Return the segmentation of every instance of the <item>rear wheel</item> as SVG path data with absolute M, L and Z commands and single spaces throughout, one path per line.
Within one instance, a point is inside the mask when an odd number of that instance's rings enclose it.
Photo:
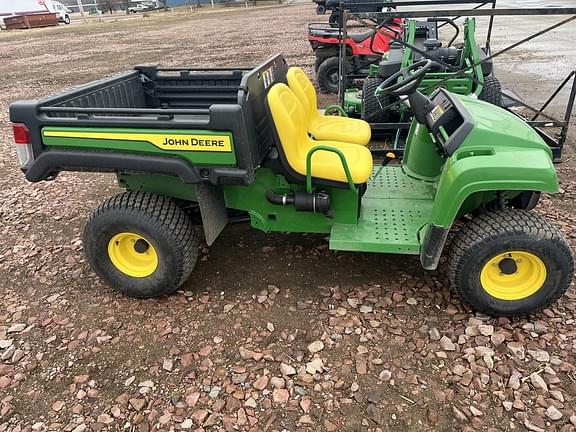
M 104 202 L 90 217 L 84 230 L 83 241 L 87 259 L 94 271 L 109 284 L 127 295 L 140 298 L 155 297 L 169 294 L 177 289 L 186 281 L 195 265 L 198 253 L 197 237 L 190 219 L 171 199 L 159 195 L 141 192 L 126 192 L 111 198 Z
M 384 81 L 378 77 L 368 77 L 364 80 L 362 92 L 362 105 L 361 118 L 370 123 L 384 123 L 389 121 L 389 113 L 381 108 L 388 106 L 390 102 L 389 97 L 377 97 L 374 95 L 376 88 Z
M 478 97 L 479 99 L 500 107 L 503 105 L 501 90 L 501 85 L 498 79 L 492 75 L 485 77 L 483 89 Z
M 318 85 L 321 91 L 325 93 L 338 93 L 339 79 L 339 61 L 338 57 L 331 57 L 325 59 L 318 67 L 316 74 L 317 74 L 317 79 Z
M 495 316 L 516 316 L 534 313 L 548 306 L 561 297 L 571 284 L 574 270 L 574 264 L 571 249 L 558 229 L 548 223 L 542 216 L 523 210 L 502 210 L 481 215 L 468 223 L 457 234 L 452 243 L 448 257 L 449 277 L 452 286 L 460 296 L 472 309 Z

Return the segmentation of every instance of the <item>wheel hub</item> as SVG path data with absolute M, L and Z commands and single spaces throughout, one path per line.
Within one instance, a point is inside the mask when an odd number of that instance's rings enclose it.
M 501 273 L 505 275 L 509 275 L 514 274 L 518 270 L 518 266 L 515 260 L 511 258 L 507 257 L 500 261 L 498 265 Z
M 481 287 L 490 295 L 499 300 L 511 301 L 524 299 L 534 294 L 540 290 L 546 281 L 547 273 L 546 267 L 543 261 L 536 255 L 530 252 L 524 251 L 512 251 L 504 253 L 498 254 L 487 261 L 482 268 L 480 276 Z
M 112 237 L 108 245 L 108 255 L 110 260 L 116 269 L 125 275 L 138 278 L 143 278 L 149 276 L 155 272 L 158 266 L 158 255 L 153 245 L 145 238 L 139 234 L 128 232 L 122 232 Z
M 134 248 L 136 252 L 141 253 L 141 254 L 146 252 L 149 248 L 150 246 L 148 242 L 142 239 L 138 239 L 134 244 Z

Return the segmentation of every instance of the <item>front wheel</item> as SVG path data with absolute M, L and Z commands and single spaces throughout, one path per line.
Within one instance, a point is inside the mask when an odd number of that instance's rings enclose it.
M 571 250 L 567 242 L 559 230 L 547 222 L 542 216 L 523 210 L 508 209 L 484 214 L 467 223 L 455 236 L 448 255 L 449 277 L 452 286 L 460 296 L 472 309 L 495 316 L 515 316 L 531 314 L 543 309 L 559 299 L 568 288 L 573 278 L 574 264 Z
M 141 192 L 125 192 L 107 200 L 91 215 L 84 229 L 83 244 L 88 261 L 95 272 L 110 285 L 129 296 L 140 298 L 156 297 L 168 294 L 176 290 L 186 281 L 195 265 L 198 254 L 197 237 L 190 219 L 174 201 L 164 196 Z
M 64 18 L 64 22 L 66 25 L 70 24 L 71 21 L 69 16 L 67 15 L 66 14 Z

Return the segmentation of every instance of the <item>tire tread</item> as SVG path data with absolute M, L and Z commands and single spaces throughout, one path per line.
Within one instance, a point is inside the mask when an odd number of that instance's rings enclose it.
M 364 80 L 362 92 L 362 107 L 361 118 L 370 123 L 383 123 L 388 121 L 388 113 L 381 109 L 389 104 L 389 97 L 379 97 L 374 96 L 375 89 L 383 82 L 383 79 L 376 77 L 368 77 Z
M 85 226 L 90 226 L 92 221 L 106 213 L 120 211 L 134 212 L 152 218 L 158 227 L 163 226 L 173 233 L 175 249 L 179 264 L 175 270 L 178 276 L 174 285 L 166 288 L 164 294 L 172 292 L 188 279 L 195 265 L 198 253 L 199 241 L 191 221 L 184 211 L 171 199 L 165 196 L 145 192 L 133 191 L 127 191 L 107 199 L 92 213 Z
M 525 210 L 511 209 L 504 209 L 483 214 L 473 219 L 463 226 L 453 238 L 448 255 L 448 276 L 450 284 L 460 297 L 469 307 L 488 313 L 493 313 L 488 310 L 482 310 L 470 302 L 466 292 L 462 290 L 462 286 L 459 282 L 459 276 L 462 272 L 462 268 L 472 247 L 480 245 L 511 234 L 528 234 L 538 238 L 545 239 L 557 244 L 564 253 L 571 264 L 569 271 L 572 276 L 574 272 L 574 265 L 570 247 L 568 243 L 557 227 L 552 225 L 542 216 L 536 213 Z M 559 299 L 571 284 L 567 285 L 556 291 L 556 295 L 550 298 L 548 302 L 540 307 L 542 310 Z M 521 312 L 509 314 L 515 316 L 526 315 Z
M 501 85 L 498 79 L 495 76 L 491 75 L 486 77 L 485 77 L 483 89 L 478 97 L 479 99 L 492 104 L 496 106 L 503 107 L 503 99 L 501 91 Z

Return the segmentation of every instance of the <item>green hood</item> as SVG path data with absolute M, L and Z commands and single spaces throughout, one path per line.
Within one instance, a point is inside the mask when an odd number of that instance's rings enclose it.
M 467 110 L 474 121 L 474 128 L 462 146 L 479 145 L 488 145 L 492 147 L 503 147 L 508 148 L 513 147 L 542 149 L 546 151 L 550 158 L 552 158 L 552 153 L 550 149 L 537 132 L 525 122 L 512 113 L 488 103 L 468 96 L 461 96 L 459 98 Z

